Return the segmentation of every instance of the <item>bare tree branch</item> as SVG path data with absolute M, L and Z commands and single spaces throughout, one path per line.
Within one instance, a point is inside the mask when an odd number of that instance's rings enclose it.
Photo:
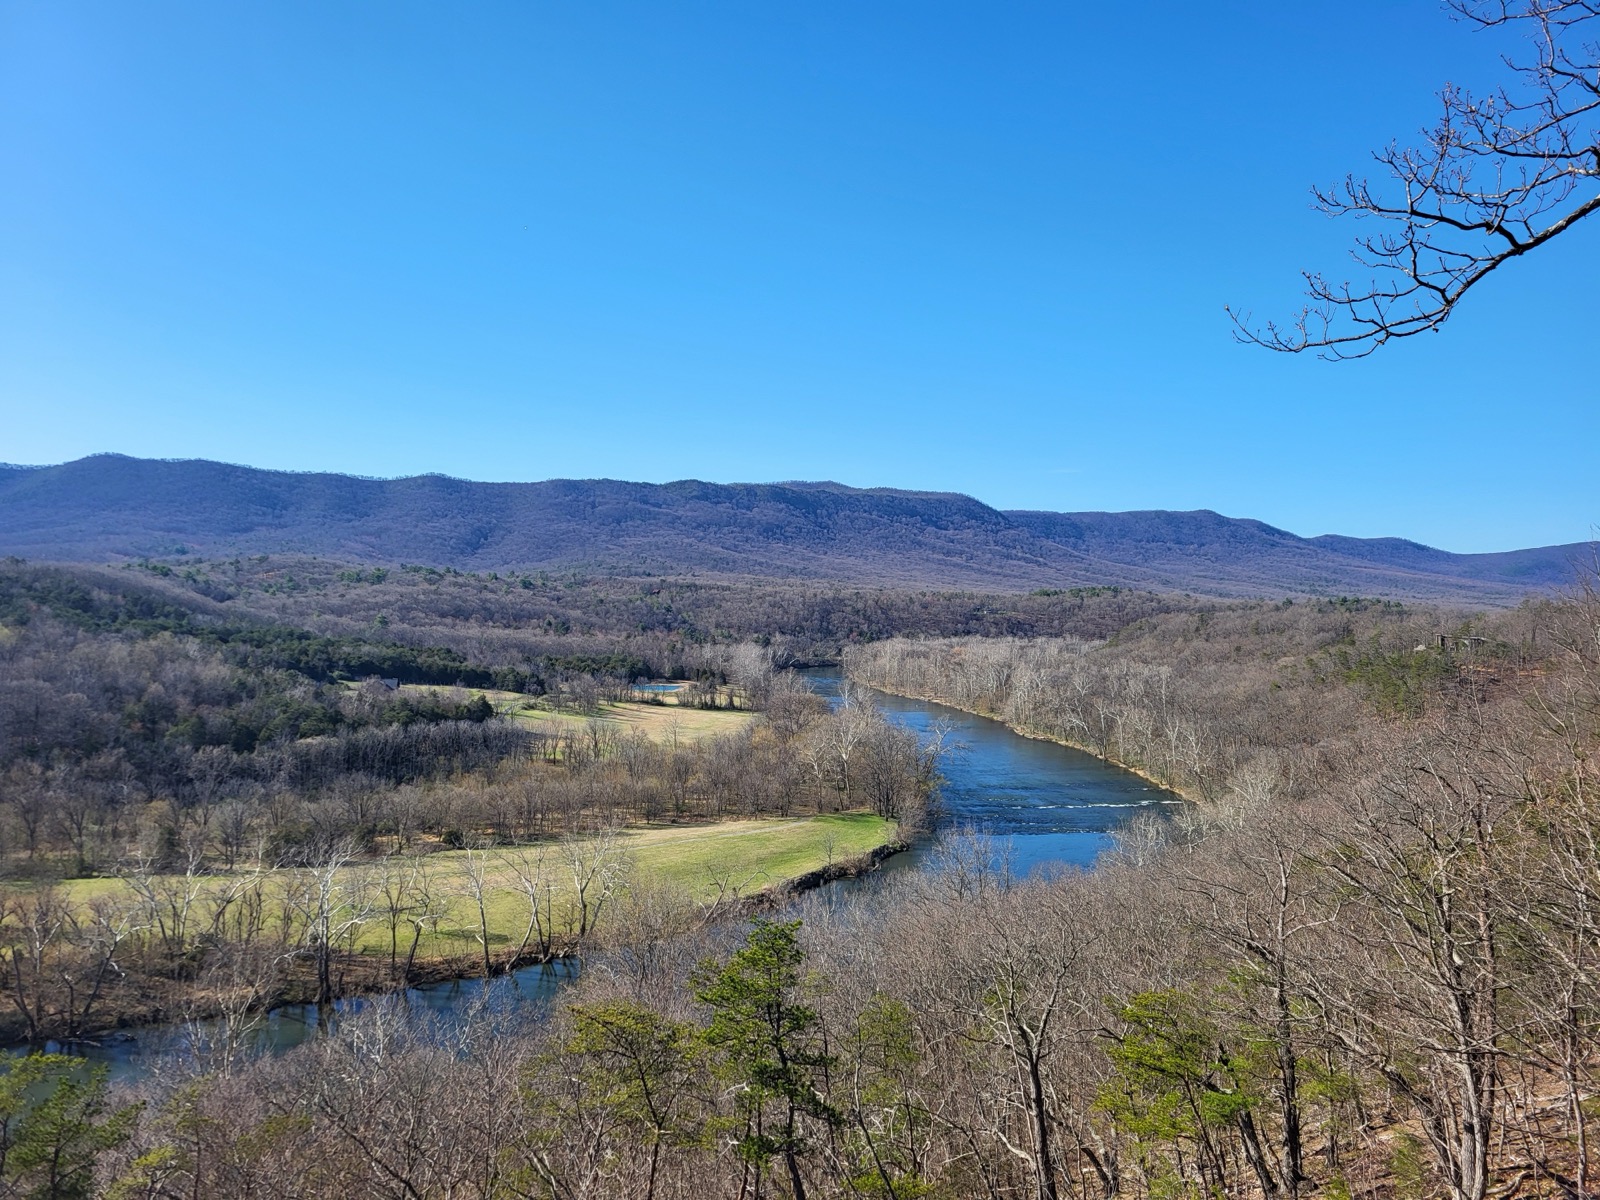
M 1250 314 L 1228 307 L 1237 340 L 1292 354 L 1310 350 L 1333 360 L 1364 357 L 1391 340 L 1440 328 L 1465 294 L 1502 265 L 1553 240 L 1600 206 L 1600 41 L 1592 24 L 1600 15 L 1597 0 L 1448 0 L 1454 16 L 1485 29 L 1504 28 L 1526 31 L 1533 53 L 1529 61 L 1505 60 L 1522 85 L 1513 93 L 1503 88 L 1481 97 L 1449 84 L 1439 93 L 1442 115 L 1419 148 L 1391 145 L 1373 155 L 1390 177 L 1383 191 L 1352 175 L 1335 187 L 1312 189 L 1316 208 L 1327 215 L 1388 222 L 1381 232 L 1358 238 L 1351 256 L 1373 274 L 1367 283 L 1332 282 L 1320 273 L 1304 272 L 1309 302 L 1289 324 L 1253 325 Z

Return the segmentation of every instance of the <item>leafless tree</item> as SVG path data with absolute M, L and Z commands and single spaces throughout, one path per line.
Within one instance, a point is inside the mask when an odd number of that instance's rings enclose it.
M 511 885 L 520 895 L 527 908 L 528 917 L 520 942 L 512 958 L 513 963 L 520 961 L 531 945 L 536 945 L 540 955 L 547 956 L 551 953 L 554 931 L 554 901 L 556 884 L 548 859 L 547 847 L 542 845 L 516 847 L 501 853 L 501 862 L 511 875 Z
M 435 879 L 426 859 L 418 857 L 415 861 L 415 875 L 410 879 L 411 901 L 405 915 L 411 929 L 411 937 L 404 969 L 401 974 L 402 981 L 410 981 L 423 934 L 437 930 L 439 921 L 447 912 L 448 898 L 436 885 Z
M 286 915 L 299 922 L 314 959 L 317 978 L 316 1000 L 320 1004 L 332 999 L 337 994 L 331 970 L 339 944 L 353 941 L 373 913 L 364 872 L 350 868 L 356 853 L 350 843 L 336 843 L 323 848 L 297 873 L 286 901 Z
M 1296 1197 L 1309 1179 L 1305 1168 L 1300 1063 L 1307 1051 L 1302 1031 L 1304 1003 L 1296 988 L 1297 945 L 1305 933 L 1339 919 L 1334 906 L 1309 904 L 1302 875 L 1307 834 L 1283 820 L 1271 821 L 1264 802 L 1245 818 L 1249 823 L 1184 862 L 1177 889 L 1193 907 L 1194 918 L 1208 938 L 1235 951 L 1242 963 L 1235 976 L 1243 1000 L 1257 1010 L 1248 1014 L 1274 1060 L 1280 1134 L 1279 1182 L 1285 1195 Z
M 1513 919 L 1514 900 L 1501 881 L 1496 849 L 1515 796 L 1495 774 L 1477 729 L 1451 722 L 1430 729 L 1427 736 L 1391 752 L 1389 764 L 1360 779 L 1344 803 L 1350 815 L 1319 856 L 1327 909 L 1339 912 L 1327 944 L 1301 969 L 1334 1037 L 1413 1110 L 1452 1200 L 1483 1200 L 1493 1175 L 1490 1161 L 1503 1085 L 1506 987 L 1505 930 Z
M 570 836 L 562 840 L 559 853 L 569 871 L 572 884 L 571 904 L 568 916 L 569 928 L 580 942 L 594 930 L 606 905 L 626 880 L 631 864 L 616 830 L 606 830 L 589 836 Z
M 488 915 L 489 896 L 495 884 L 491 872 L 488 846 L 470 845 L 463 850 L 461 891 L 472 903 L 478 919 L 474 936 L 480 947 L 484 979 L 492 974 L 490 948 L 491 938 Z
M 1479 94 L 1448 84 L 1439 94 L 1441 117 L 1418 146 L 1390 145 L 1373 156 L 1391 179 L 1386 189 L 1352 174 L 1339 186 L 1313 189 L 1317 209 L 1328 215 L 1376 219 L 1383 231 L 1357 240 L 1352 257 L 1374 276 L 1367 282 L 1336 282 L 1320 273 L 1305 272 L 1309 302 L 1287 326 L 1254 327 L 1249 316 L 1230 308 L 1240 340 L 1287 353 L 1314 350 L 1329 360 L 1363 357 L 1387 342 L 1440 328 L 1466 293 L 1505 264 L 1557 238 L 1600 207 L 1600 41 L 1592 23 L 1600 14 L 1594 0 L 1449 0 L 1456 17 L 1483 28 L 1525 32 L 1532 47 L 1529 57 L 1505 59 L 1520 85 Z
M 942 903 L 952 906 L 965 930 L 962 939 L 943 954 L 945 968 L 914 984 L 913 1007 L 939 1016 L 955 1048 L 963 1043 L 997 1060 L 993 1070 L 970 1080 L 979 1106 L 987 1112 L 981 1136 L 1027 1169 L 1030 1194 L 1040 1200 L 1055 1200 L 1060 1194 L 1061 1157 L 1056 1083 L 1052 1077 L 1052 1063 L 1082 1018 L 1079 992 L 1073 982 L 1098 934 L 1079 920 L 1070 893 L 1059 887 L 1028 883 L 1007 891 L 988 890 L 967 898 L 953 893 Z
M 192 842 L 187 848 L 181 873 L 163 871 L 158 860 L 144 852 L 133 858 L 124 871 L 122 877 L 135 898 L 139 909 L 138 923 L 148 940 L 153 934 L 167 960 L 174 964 L 181 962 L 190 949 L 195 913 L 208 886 L 200 846 Z
M 384 856 L 373 869 L 372 876 L 378 906 L 389 932 L 389 958 L 391 975 L 397 970 L 399 931 L 419 904 L 420 894 L 426 890 L 422 885 L 422 878 L 426 871 L 425 861 L 421 856 L 403 855 Z

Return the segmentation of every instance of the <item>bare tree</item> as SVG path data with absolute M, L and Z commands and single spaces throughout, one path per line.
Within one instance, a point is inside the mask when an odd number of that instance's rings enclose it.
M 0 968 L 6 992 L 18 1012 L 29 1039 L 35 1042 L 51 1036 L 78 1037 L 90 1027 L 91 1015 L 111 981 L 124 973 L 116 958 L 132 927 L 132 912 L 107 897 L 96 898 L 85 910 L 74 905 L 59 889 L 47 886 L 8 896 L 0 906 Z
M 208 886 L 199 845 L 192 843 L 187 847 L 182 874 L 163 872 L 158 859 L 143 853 L 135 856 L 122 875 L 140 911 L 139 926 L 148 937 L 153 933 L 158 939 L 169 964 L 180 964 L 190 949 L 195 913 Z
M 1299 1070 L 1305 1049 L 1299 1028 L 1303 1004 L 1294 979 L 1296 947 L 1306 932 L 1334 921 L 1337 909 L 1309 904 L 1299 877 L 1308 835 L 1284 822 L 1270 823 L 1263 803 L 1231 837 L 1216 839 L 1220 850 L 1200 858 L 1198 871 L 1187 858 L 1175 891 L 1185 897 L 1206 937 L 1230 948 L 1243 962 L 1234 975 L 1239 997 L 1254 1007 L 1249 1020 L 1273 1060 L 1281 1132 L 1278 1170 L 1284 1194 L 1295 1198 L 1310 1178 L 1306 1175 Z M 1257 1169 L 1269 1171 L 1258 1152 L 1251 1159 Z
M 200 977 L 207 1002 L 186 1005 L 191 1048 L 203 1058 L 205 1070 L 229 1076 L 251 1060 L 251 1036 L 260 1023 L 262 1011 L 270 1006 L 280 984 L 281 958 L 274 947 L 258 943 L 225 942 L 209 954 Z
M 447 911 L 448 898 L 435 884 L 435 880 L 426 860 L 420 857 L 415 860 L 415 874 L 409 881 L 412 900 L 406 911 L 406 918 L 411 927 L 411 939 L 404 969 L 401 978 L 409 983 L 423 934 L 437 929 L 438 922 Z
M 959 945 L 952 946 L 943 969 L 914 984 L 912 1007 L 938 1017 L 950 1031 L 953 1045 L 964 1043 L 997 1059 L 994 1071 L 971 1079 L 988 1114 L 984 1133 L 1006 1157 L 1023 1164 L 1029 1177 L 1028 1193 L 1037 1200 L 1055 1200 L 1060 1194 L 1061 1153 L 1058 1143 L 1057 1092 L 1050 1065 L 1082 1018 L 1075 980 L 1098 933 L 1079 920 L 1069 888 L 1029 883 L 1008 891 L 991 891 L 949 899 L 966 932 Z
M 1435 727 L 1430 738 L 1396 752 L 1391 766 L 1347 795 L 1348 824 L 1320 855 L 1326 908 L 1339 916 L 1326 926 L 1330 940 L 1302 970 L 1329 1032 L 1413 1110 L 1452 1200 L 1483 1200 L 1491 1181 L 1490 1160 L 1503 1084 L 1506 991 L 1505 930 L 1513 918 L 1514 901 L 1501 884 L 1497 828 L 1515 799 L 1509 787 L 1495 777 L 1474 728 Z
M 575 936 L 581 942 L 595 928 L 604 908 L 627 878 L 631 865 L 616 830 L 607 830 L 594 835 L 564 838 L 561 844 L 561 856 L 569 870 L 572 882 L 571 909 L 568 916 L 569 926 L 576 922 Z
M 495 882 L 489 872 L 489 853 L 486 846 L 470 845 L 463 850 L 463 876 L 461 885 L 465 896 L 472 901 L 477 915 L 475 938 L 480 946 L 484 979 L 489 978 L 492 972 L 488 910 L 488 898 Z
M 1367 283 L 1335 282 L 1316 272 L 1305 273 L 1309 302 L 1288 326 L 1253 327 L 1249 316 L 1230 308 L 1240 340 L 1284 352 L 1315 350 L 1325 359 L 1363 358 L 1388 341 L 1440 328 L 1466 293 L 1506 263 L 1551 241 L 1600 208 L 1600 120 L 1600 41 L 1591 22 L 1600 16 L 1595 0 L 1449 0 L 1455 16 L 1482 28 L 1527 31 L 1533 54 L 1526 60 L 1505 59 L 1521 86 L 1480 95 L 1449 84 L 1439 93 L 1442 115 L 1418 147 L 1389 146 L 1373 155 L 1390 177 L 1391 187 L 1380 188 L 1352 174 L 1339 186 L 1313 189 L 1316 208 L 1327 215 L 1377 219 L 1383 231 L 1357 240 L 1352 257 L 1374 276 Z
M 504 852 L 500 860 L 512 877 L 511 885 L 521 896 L 528 909 L 528 918 L 519 944 L 511 959 L 513 964 L 521 960 L 531 944 L 536 942 L 540 956 L 548 956 L 551 952 L 554 929 L 554 905 L 555 885 L 544 846 L 532 847 L 523 846 Z
M 295 880 L 289 904 L 301 921 L 315 961 L 317 980 L 316 1002 L 322 1004 L 334 998 L 335 990 L 332 974 L 332 965 L 336 948 L 343 942 L 352 942 L 372 914 L 372 908 L 366 891 L 364 873 L 350 868 L 356 853 L 349 843 L 336 843 L 325 848 L 313 857 Z
M 419 904 L 419 893 L 423 892 L 424 860 L 419 856 L 384 856 L 373 872 L 373 881 L 382 913 L 389 932 L 389 958 L 391 975 L 397 971 L 399 931 Z

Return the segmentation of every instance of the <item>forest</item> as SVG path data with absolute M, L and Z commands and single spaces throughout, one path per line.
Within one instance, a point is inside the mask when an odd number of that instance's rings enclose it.
M 1593 1193 L 1600 888 L 1592 764 L 1600 731 L 1600 596 L 1591 577 L 1567 595 L 1482 614 L 1359 598 L 1216 602 L 1105 589 L 1012 597 L 581 579 L 495 578 L 267 562 L 192 566 L 191 573 L 7 566 L 2 699 L 7 987 L 19 1037 L 87 1031 L 121 1003 L 134 1015 L 204 992 L 241 1022 L 289 985 L 328 996 L 361 958 L 397 969 L 430 902 L 404 894 L 369 916 L 385 952 L 359 955 L 340 888 L 351 863 L 523 862 L 532 901 L 522 947 L 465 939 L 462 969 L 489 972 L 576 938 L 586 969 L 550 1010 L 437 1026 L 394 1003 L 374 1003 L 311 1044 L 273 1059 L 223 1052 L 115 1084 L 63 1057 L 16 1058 L 0 1087 L 0 1178 L 18 1194 L 147 1196 L 816 1197 L 1583 1196 Z M 943 829 L 934 808 L 939 754 L 857 703 L 831 711 L 782 667 L 833 659 L 860 685 L 937 700 L 1124 765 L 1189 798 L 1175 817 L 1134 819 L 1093 869 L 1017 878 L 982 832 Z M 862 809 L 938 834 L 935 868 L 897 875 L 866 902 L 732 907 L 630 877 L 597 833 L 647 822 Z M 510 716 L 464 673 L 521 671 L 528 701 L 603 706 L 627 687 L 635 660 L 647 675 L 701 680 L 701 703 L 748 705 L 737 733 L 675 744 Z M 459 665 L 457 679 L 397 691 L 361 678 L 374 662 Z M 585 903 L 539 915 L 539 868 L 587 878 Z M 67 910 L 72 888 L 114 877 L 134 899 Z M 256 863 L 296 880 L 287 891 L 263 884 Z

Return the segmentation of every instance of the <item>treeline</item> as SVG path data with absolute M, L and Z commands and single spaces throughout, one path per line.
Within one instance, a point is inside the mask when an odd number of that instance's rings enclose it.
M 70 843 L 80 872 L 114 857 L 151 804 L 163 804 L 178 812 L 210 808 L 221 798 L 267 804 L 273 795 L 330 786 L 347 774 L 392 783 L 439 777 L 444 772 L 485 767 L 526 745 L 525 735 L 494 720 L 490 705 L 463 692 L 415 693 L 357 691 L 321 683 L 288 669 L 242 667 L 205 640 L 167 633 L 89 632 L 36 612 L 24 624 L 7 626 L 0 644 L 0 859 L 31 864 Z
M 919 810 L 936 783 L 934 766 L 914 737 L 888 724 L 870 705 L 854 704 L 835 714 L 794 677 L 768 675 L 751 689 L 764 711 L 761 724 L 736 736 L 662 746 L 602 720 L 510 721 L 495 717 L 487 700 L 460 692 L 393 692 L 379 684 L 336 690 L 294 676 L 233 668 L 202 646 L 164 634 L 136 640 L 87 634 L 40 620 L 16 631 L 0 655 L 0 851 L 9 872 L 35 878 L 110 872 L 134 852 L 181 870 L 194 857 L 228 866 L 252 850 L 274 860 L 343 838 L 365 847 L 408 848 L 417 837 L 460 837 L 462 830 L 525 838 L 640 820 L 705 819 L 865 806 L 897 820 Z
M 226 662 L 249 670 L 290 670 L 320 682 L 378 677 L 416 684 L 494 688 L 542 695 L 551 676 L 596 673 L 632 678 L 650 675 L 650 664 L 621 651 L 540 654 L 519 666 L 485 663 L 445 646 L 399 642 L 366 635 L 327 636 L 240 609 L 228 620 L 218 615 L 216 604 L 197 606 L 196 597 L 215 601 L 217 590 L 196 587 L 193 595 L 164 595 L 113 574 L 86 568 L 33 567 L 14 562 L 0 569 L 0 624 L 23 626 L 41 613 L 82 631 L 148 637 L 164 633 L 188 637 L 219 650 Z
M 546 657 L 533 669 L 441 648 L 328 637 L 280 624 L 225 623 L 217 615 L 218 602 L 193 595 L 163 596 L 123 572 L 83 572 L 11 563 L 0 569 L 0 869 L 36 875 L 88 873 L 114 866 L 129 847 L 154 838 L 168 845 L 226 806 L 233 826 L 267 831 L 278 848 L 287 822 L 263 817 L 343 795 L 487 770 L 498 763 L 562 755 L 561 734 L 537 734 L 497 719 L 492 702 L 455 685 L 498 685 L 536 696 L 549 688 L 578 709 L 593 709 L 605 695 L 623 695 L 648 664 L 615 649 Z M 736 681 L 747 703 L 764 704 L 772 666 L 764 651 L 735 647 L 701 655 L 704 683 L 686 688 L 685 697 L 708 705 L 726 701 L 717 687 Z M 429 690 L 396 686 L 417 680 L 447 685 Z M 378 676 L 360 687 L 347 686 L 346 676 Z M 368 835 L 359 825 L 344 831 L 359 838 Z
M 660 821 L 695 822 L 868 808 L 900 823 L 907 837 L 924 826 L 938 786 L 938 752 L 864 702 L 835 712 L 797 681 L 784 677 L 769 692 L 761 720 L 719 737 L 696 740 L 653 739 L 600 721 L 547 723 L 525 730 L 518 753 L 505 755 L 493 767 L 440 772 L 431 780 L 388 787 L 375 768 L 331 786 L 304 779 L 295 802 L 268 804 L 257 822 L 273 852 L 345 839 L 385 854 L 424 852 L 437 846 L 533 842 L 580 831 Z M 335 780 L 344 764 L 335 762 L 328 775 Z
M 18 626 L 40 611 L 83 631 L 141 636 L 169 633 L 214 644 L 236 666 L 292 670 L 319 681 L 380 677 L 427 685 L 494 688 L 540 694 L 581 678 L 685 678 L 718 685 L 731 682 L 723 660 L 741 645 L 758 645 L 777 666 L 836 660 L 843 646 L 899 635 L 1060 636 L 1106 637 L 1142 617 L 1194 607 L 1202 602 L 1117 588 L 1047 589 L 1025 595 L 850 588 L 819 584 L 723 583 L 536 575 L 474 575 L 428 568 L 350 568 L 317 560 L 261 558 L 222 562 L 129 564 L 126 568 L 0 564 L 0 623 Z
M 145 1196 L 362 1195 L 729 1197 L 1388 1197 L 1585 1196 L 1595 1191 L 1593 1130 L 1600 1006 L 1600 883 L 1594 765 L 1600 744 L 1600 596 L 1507 617 L 1493 682 L 1470 662 L 1438 675 L 1418 713 L 1398 712 L 1322 638 L 1324 612 L 1299 632 L 1262 630 L 1313 650 L 1298 687 L 1325 700 L 1349 694 L 1348 727 L 1305 750 L 1293 717 L 1277 747 L 1178 820 L 1136 824 L 1094 872 L 1016 881 L 982 841 L 953 842 L 941 870 L 905 879 L 879 904 L 827 907 L 736 935 L 704 928 L 660 896 L 629 914 L 636 945 L 597 960 L 551 1021 L 521 1034 L 485 1024 L 441 1038 L 385 1009 L 294 1055 L 147 1089 L 139 1114 L 97 1110 L 75 1147 L 105 1187 Z M 1360 612 L 1351 614 L 1356 648 L 1371 644 Z
M 758 642 L 773 651 L 780 665 L 835 660 L 842 646 L 894 636 L 1107 636 L 1143 617 L 1205 603 L 1116 587 L 1043 589 L 1027 595 L 906 588 L 868 588 L 812 582 L 707 582 L 677 579 L 608 578 L 577 573 L 467 573 L 423 567 L 353 568 L 328 560 L 264 557 L 173 565 L 155 564 L 102 574 L 137 579 L 177 599 L 226 597 L 219 610 L 247 611 L 259 617 L 332 634 L 452 646 L 470 655 L 491 644 L 506 662 L 581 652 L 584 645 L 627 648 L 649 662 L 656 676 L 691 674 L 678 670 L 670 657 L 704 645 Z
M 1535 604 L 1490 619 L 1386 602 L 1347 600 L 1239 604 L 1141 620 L 1109 640 L 1049 639 L 892 639 L 847 650 L 844 663 L 851 678 L 868 685 L 996 717 L 1022 732 L 1066 742 L 1139 771 L 1196 800 L 1215 801 L 1251 773 L 1259 759 L 1262 770 L 1344 743 L 1369 715 L 1419 717 L 1434 707 L 1508 686 L 1543 659 L 1537 632 L 1540 621 L 1555 621 L 1547 604 Z

